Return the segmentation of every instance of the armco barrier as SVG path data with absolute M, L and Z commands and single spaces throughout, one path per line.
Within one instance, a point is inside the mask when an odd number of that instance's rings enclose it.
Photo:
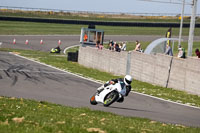
M 112 73 L 116 75 L 126 75 L 127 71 L 135 79 L 164 87 L 187 91 L 187 92 L 195 94 L 200 95 L 200 68 L 199 70 L 200 63 L 200 59 L 192 58 L 182 59 L 161 54 L 154 55 L 150 55 L 133 51 L 131 53 L 125 52 L 113 52 L 108 50 L 102 49 L 104 50 L 99 50 L 95 48 L 87 47 L 80 47 L 79 51 L 78 62 L 82 65 L 88 67 L 93 68 Z

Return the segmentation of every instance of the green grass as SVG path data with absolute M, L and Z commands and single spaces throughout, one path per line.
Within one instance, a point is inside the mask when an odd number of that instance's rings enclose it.
M 57 67 L 61 69 L 69 71 L 73 73 L 76 73 L 85 77 L 87 77 L 104 82 L 105 82 L 111 79 L 118 78 L 119 78 L 119 76 L 115 76 L 109 73 L 100 71 L 95 69 L 88 68 L 80 65 L 78 63 L 74 62 L 67 61 L 66 57 L 60 56 L 53 56 L 52 54 L 45 52 L 35 51 L 25 50 L 7 49 L 1 48 L 0 50 L 3 51 L 9 51 L 18 52 L 23 56 L 34 59 L 47 64 L 50 65 Z M 189 94 L 185 92 L 176 90 L 170 88 L 166 88 L 158 86 L 153 85 L 148 83 L 145 83 L 140 81 L 134 80 L 132 84 L 132 89 L 135 91 L 146 94 L 173 101 L 181 103 L 200 107 L 200 96 L 196 95 Z
M 83 25 L 63 24 L 43 23 L 26 22 L 8 21 L 0 21 L 0 35 L 59 35 L 75 35 L 73 34 L 79 35 L 82 27 L 88 27 L 88 25 Z M 104 30 L 106 36 L 107 35 L 160 35 L 164 37 L 168 28 L 154 27 L 128 27 L 108 26 L 96 26 L 96 29 L 100 29 Z M 174 36 L 178 36 L 179 32 L 179 28 L 172 28 L 172 35 Z M 183 35 L 188 36 L 189 32 L 189 28 L 183 28 Z M 199 35 L 200 33 L 200 28 L 196 28 L 195 31 L 195 35 Z
M 186 133 L 190 132 L 194 133 L 198 133 L 200 129 L 199 128 L 195 128 L 178 125 L 166 124 L 141 118 L 131 117 L 126 117 L 100 111 L 94 111 L 87 108 L 75 108 L 54 104 L 49 103 L 41 101 L 40 102 L 36 101 L 19 98 L 14 98 L 0 97 L 0 113 L 1 111 L 0 120 L 0 128 L 2 133 L 14 133 L 12 132 L 19 133 L 44 133 L 48 132 L 59 133 L 86 133 L 90 132 L 107 133 L 129 133 L 133 132 L 148 133 L 174 133 L 181 132 Z
M 71 47 L 71 48 L 66 51 L 68 52 L 77 52 L 79 50 L 79 46 L 74 46 L 76 47 Z
M 67 34 L 71 35 L 76 34 L 80 34 L 80 31 L 82 27 L 87 27 L 83 25 L 72 25 L 54 24 L 39 23 L 29 22 L 24 22 L 4 21 L 0 21 L 0 30 L 1 28 L 0 34 L 3 35 L 39 35 L 46 35 L 53 34 L 51 35 L 61 34 L 59 35 Z

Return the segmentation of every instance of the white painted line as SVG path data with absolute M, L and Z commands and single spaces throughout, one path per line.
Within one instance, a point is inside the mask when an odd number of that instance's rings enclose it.
M 76 45 L 75 45 L 68 47 L 66 47 L 63 52 L 65 55 L 66 53 L 66 51 L 71 48 L 74 47 L 82 45 L 80 44 Z
M 68 71 L 60 69 L 50 65 L 48 65 L 44 63 L 42 63 L 38 61 L 36 61 L 32 59 L 27 58 L 23 56 L 21 56 L 17 54 L 10 52 L 9 53 L 11 54 L 24 59 L 37 63 L 51 68 L 64 72 L 66 74 L 70 74 L 80 78 L 85 79 L 89 81 L 96 82 L 94 83 L 102 84 L 103 82 L 102 81 L 98 81 L 90 78 L 88 77 L 84 77 L 80 75 L 72 73 Z
M 24 57 L 11 52 L 9 53 L 12 54 L 21 58 L 23 58 L 27 60 L 32 61 L 39 64 L 55 69 L 61 71 L 65 73 L 70 74 L 77 77 L 90 81 L 100 84 L 104 83 L 102 82 L 104 81 L 99 81 L 92 79 L 88 77 L 84 77 L 80 75 L 72 73 L 68 71 L 57 68 L 53 66 L 42 63 L 38 61 L 35 61 L 35 60 Z M 176 104 L 184 106 L 193 108 L 198 109 L 200 109 L 200 107 L 193 106 L 180 103 L 175 102 L 173 101 L 167 100 L 153 96 L 137 92 L 130 91 L 133 93 L 141 95 L 148 97 L 149 97 L 159 100 L 167 102 Z
M 200 109 L 200 107 L 193 106 L 189 105 L 176 102 L 169 100 L 167 100 L 153 96 L 141 93 L 133 91 L 130 92 L 141 95 L 148 97 L 149 97 L 159 100 L 172 103 L 184 106 L 193 108 L 198 109 Z

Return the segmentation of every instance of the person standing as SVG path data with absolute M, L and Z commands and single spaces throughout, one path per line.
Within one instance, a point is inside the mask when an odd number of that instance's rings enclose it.
M 88 36 L 86 32 L 84 36 L 84 41 L 87 41 L 88 40 Z
M 172 49 L 170 45 L 167 45 L 165 54 L 172 56 L 173 56 L 173 54 Z

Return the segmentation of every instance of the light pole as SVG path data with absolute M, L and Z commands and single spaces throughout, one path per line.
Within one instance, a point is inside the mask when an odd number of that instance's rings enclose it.
M 181 20 L 180 26 L 179 37 L 178 45 L 180 48 L 181 44 L 181 40 L 182 32 L 183 22 L 184 10 L 185 4 L 185 0 L 183 0 L 182 7 Z
M 197 0 L 193 0 L 192 3 L 192 12 L 190 24 L 189 38 L 188 41 L 188 56 L 192 56 L 193 42 L 194 33 L 195 23 L 196 14 L 197 4 Z

